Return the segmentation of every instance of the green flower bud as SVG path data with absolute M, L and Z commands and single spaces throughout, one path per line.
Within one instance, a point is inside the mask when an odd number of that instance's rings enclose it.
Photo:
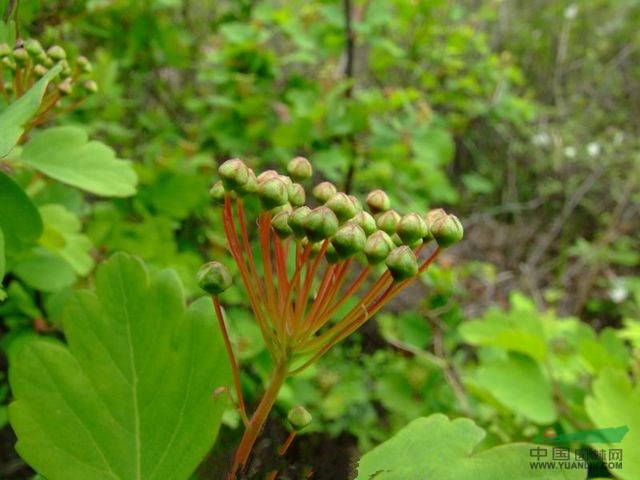
M 47 51 L 47 55 L 52 59 L 56 61 L 58 61 L 66 59 L 66 53 L 64 49 L 60 46 L 58 45 L 52 45 Z
M 276 214 L 272 217 L 271 224 L 276 233 L 280 238 L 284 239 L 290 236 L 293 232 L 291 228 L 288 223 L 289 216 L 291 215 L 291 211 L 286 210 L 282 210 Z
M 245 196 L 256 193 L 258 189 L 258 183 L 257 179 L 253 170 L 247 167 L 248 171 L 248 177 L 247 182 L 237 188 L 237 193 L 241 196 Z
M 416 213 L 408 213 L 402 217 L 396 228 L 396 232 L 405 244 L 409 244 L 428 235 L 429 231 L 426 221 L 421 216 Z
M 31 57 L 40 58 L 44 54 L 44 50 L 42 46 L 38 40 L 34 39 L 29 39 L 24 43 L 24 48 L 28 53 Z
M 277 171 L 273 170 L 266 170 L 258 175 L 257 179 L 259 184 L 271 178 L 276 178 L 280 177 L 280 175 Z
M 76 60 L 76 64 L 79 69 L 84 73 L 91 73 L 93 69 L 92 66 L 91 62 L 84 56 L 79 56 Z
M 347 258 L 364 250 L 365 244 L 367 239 L 364 231 L 361 227 L 354 223 L 347 223 L 338 229 L 331 241 L 331 244 L 335 249 L 338 255 L 342 258 Z
M 290 424 L 297 430 L 299 430 L 309 425 L 312 421 L 312 416 L 303 406 L 299 405 L 290 410 L 287 417 Z
M 278 179 L 279 177 L 285 184 L 287 188 L 291 187 L 293 184 L 294 183 L 290 177 L 286 175 L 278 175 Z
M 425 216 L 425 221 L 427 225 L 429 232 L 425 238 L 432 239 L 431 230 L 432 226 L 438 218 L 443 217 L 447 215 L 445 211 L 441 207 L 436 209 L 431 209 Z
M 225 190 L 224 186 L 221 181 L 217 181 L 211 188 L 209 192 L 210 197 L 215 205 L 223 205 L 225 201 Z
M 62 96 L 66 96 L 70 95 L 73 91 L 73 86 L 71 80 L 71 78 L 66 78 L 57 85 L 58 90 Z
M 356 214 L 361 212 L 363 211 L 363 207 L 362 204 L 358 198 L 353 195 L 348 195 L 349 198 L 353 204 L 356 211 Z
M 8 44 L 6 43 L 0 43 L 0 59 L 11 55 L 12 50 Z
M 395 234 L 391 235 L 391 238 L 395 246 L 401 246 L 404 244 L 402 240 L 396 232 Z
M 71 77 L 72 73 L 72 71 L 67 60 L 62 60 L 58 63 L 61 65 L 61 74 L 60 72 L 61 77 L 66 78 Z
M 371 235 L 373 233 L 377 230 L 377 227 L 375 219 L 368 212 L 362 211 L 355 215 L 351 221 L 355 223 L 361 227 L 364 231 L 367 236 Z
M 288 195 L 289 201 L 292 205 L 297 207 L 301 206 L 305 203 L 306 197 L 305 191 L 303 187 L 298 183 L 292 183 L 288 190 Z
M 337 190 L 335 186 L 329 182 L 324 181 L 315 186 L 312 191 L 312 195 L 321 203 L 326 203 L 330 199 L 336 194 Z
M 378 228 L 386 232 L 387 234 L 392 235 L 395 233 L 398 224 L 401 218 L 399 214 L 394 210 L 390 209 L 385 212 L 380 214 L 377 218 L 377 224 Z
M 232 278 L 228 269 L 221 263 L 216 261 L 215 261 L 202 265 L 197 274 L 197 281 L 200 288 L 212 295 L 217 295 L 228 289 L 232 284 Z
M 356 213 L 356 208 L 348 195 L 342 192 L 339 192 L 334 195 L 324 204 L 335 213 L 340 222 L 344 222 L 354 217 Z
M 36 64 L 38 65 L 35 65 L 33 70 L 35 75 L 38 77 L 41 77 L 45 75 L 48 71 L 48 70 L 45 66 L 41 64 Z
M 21 66 L 25 64 L 29 58 L 29 54 L 28 53 L 23 47 L 20 47 L 13 50 L 12 55 L 17 64 Z
M 97 83 L 93 80 L 87 80 L 82 83 L 83 90 L 84 89 L 88 94 L 93 94 L 97 93 L 98 89 L 98 87 Z
M 323 241 L 314 241 L 310 240 L 307 236 L 301 240 L 301 244 L 305 249 L 310 243 L 311 245 L 311 253 L 313 254 L 317 254 L 321 250 L 323 243 Z
M 259 184 L 257 193 L 263 207 L 268 210 L 286 204 L 288 200 L 287 188 L 284 182 L 279 178 L 271 178 Z
M 387 211 L 391 208 L 390 200 L 388 196 L 383 190 L 378 189 L 370 192 L 366 198 L 366 202 L 372 214 L 376 215 L 375 214 Z
M 305 218 L 303 222 L 303 226 L 305 233 L 310 240 L 314 242 L 318 242 L 332 236 L 337 232 L 339 225 L 338 219 L 332 210 L 324 205 L 311 211 Z
M 230 159 L 221 164 L 218 170 L 221 180 L 227 190 L 235 190 L 247 183 L 250 175 L 249 169 L 241 159 Z
M 417 259 L 411 248 L 405 245 L 403 246 L 397 247 L 390 252 L 386 260 L 386 264 L 393 278 L 398 281 L 406 279 L 416 275 L 419 268 Z
M 17 66 L 17 65 L 14 59 L 10 56 L 5 56 L 7 57 L 2 58 L 2 65 L 6 67 L 10 70 L 12 71 L 16 70 Z
M 287 166 L 287 171 L 290 176 L 296 181 L 303 181 L 309 179 L 312 175 L 313 171 L 310 161 L 303 157 L 296 157 L 289 162 Z
M 370 264 L 376 264 L 381 262 L 386 259 L 389 254 L 394 247 L 393 241 L 391 239 L 388 234 L 381 230 L 378 230 L 370 235 L 367 239 L 364 248 L 364 252 Z
M 327 261 L 329 264 L 333 264 L 337 263 L 340 259 L 340 257 L 337 252 L 335 248 L 332 244 L 329 244 L 327 248 L 325 253 L 325 257 Z
M 311 210 L 308 206 L 302 206 L 295 209 L 290 215 L 288 219 L 288 223 L 292 230 L 294 234 L 298 239 L 303 238 L 305 234 L 303 226 L 304 225 L 304 221 L 309 214 L 310 214 Z
M 442 216 L 435 220 L 431 228 L 431 233 L 439 246 L 445 248 L 454 244 L 462 240 L 464 233 L 463 227 L 458 218 L 454 215 L 448 214 L 450 215 Z
M 54 60 L 50 57 L 45 54 L 44 56 L 39 59 L 39 60 L 42 64 L 48 68 L 50 68 L 54 66 Z

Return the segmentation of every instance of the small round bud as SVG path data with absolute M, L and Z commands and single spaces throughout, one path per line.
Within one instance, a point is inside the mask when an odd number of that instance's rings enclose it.
M 48 71 L 48 70 L 45 66 L 41 64 L 36 64 L 33 69 L 34 73 L 37 77 L 43 77 Z
M 280 177 L 280 175 L 277 171 L 273 170 L 266 170 L 258 175 L 257 179 L 259 183 L 263 183 L 262 182 L 275 177 L 275 178 Z
M 288 189 L 294 183 L 290 177 L 286 175 L 278 175 L 278 179 L 279 177 L 285 184 Z
M 396 232 L 405 244 L 409 244 L 428 235 L 429 231 L 426 221 L 418 214 L 412 212 L 403 216 L 397 226 Z
M 290 424 L 297 430 L 299 430 L 309 425 L 312 421 L 312 416 L 303 406 L 299 405 L 290 410 L 287 417 Z
M 452 245 L 462 240 L 464 233 L 463 227 L 458 218 L 454 215 L 449 214 L 449 215 L 439 217 L 434 222 L 431 229 L 431 233 L 439 246 L 444 248 Z
M 356 196 L 352 195 L 348 195 L 349 198 L 353 204 L 357 214 L 363 211 L 363 207 L 361 202 L 360 201 Z
M 255 174 L 252 169 L 248 168 L 248 177 L 247 182 L 237 188 L 237 193 L 241 196 L 245 196 L 256 193 L 258 189 L 258 182 Z
M 321 206 L 311 211 L 305 218 L 303 222 L 303 226 L 305 233 L 310 240 L 314 242 L 318 242 L 332 236 L 337 232 L 339 225 L 338 219 L 332 210 L 325 206 Z
M 364 252 L 370 264 L 376 264 L 381 262 L 386 259 L 389 254 L 394 247 L 393 241 L 391 239 L 388 234 L 381 230 L 378 230 L 370 235 L 367 239 L 364 248 Z
M 290 176 L 296 181 L 303 181 L 309 179 L 312 175 L 313 171 L 311 163 L 306 158 L 302 157 L 296 157 L 289 162 L 287 166 L 287 171 Z
M 221 180 L 227 190 L 235 190 L 244 185 L 249 181 L 249 169 L 241 159 L 230 159 L 221 164 L 218 170 Z
M 62 96 L 66 96 L 70 95 L 73 91 L 73 87 L 72 83 L 71 78 L 66 78 L 57 85 L 58 90 Z
M 334 264 L 340 261 L 340 257 L 337 252 L 335 248 L 331 243 L 327 247 L 325 254 L 326 261 L 330 264 Z
M 223 205 L 225 201 L 225 188 L 220 180 L 213 185 L 209 191 L 210 198 L 215 205 Z
M 97 93 L 98 89 L 98 87 L 97 83 L 93 80 L 87 80 L 82 83 L 82 85 L 83 89 L 88 93 L 93 94 Z
M 335 213 L 340 222 L 344 222 L 354 217 L 356 213 L 356 208 L 348 195 L 342 192 L 339 192 L 334 195 L 324 204 Z
M 16 70 L 17 66 L 16 62 L 11 56 L 7 56 L 3 58 L 2 59 L 2 65 L 6 67 L 10 70 L 12 71 Z
M 367 239 L 364 231 L 361 227 L 354 223 L 347 223 L 338 229 L 331 241 L 331 244 L 335 249 L 337 253 L 341 258 L 345 259 L 364 250 L 365 244 Z
M 425 238 L 432 239 L 431 230 L 432 226 L 438 218 L 443 217 L 447 215 L 445 211 L 441 208 L 436 208 L 438 209 L 433 209 L 429 210 L 425 216 L 425 221 L 427 225 L 429 232 Z
M 38 40 L 34 39 L 28 39 L 24 44 L 24 48 L 28 53 L 32 57 L 39 58 L 43 55 L 44 51 L 43 47 Z
M 380 213 L 376 220 L 378 228 L 386 232 L 387 234 L 392 235 L 395 233 L 398 224 L 401 218 L 399 214 L 394 210 L 391 209 L 381 214 Z
M 6 43 L 0 43 L 0 59 L 11 55 L 12 50 L 8 44 Z
M 228 269 L 221 263 L 216 261 L 212 261 L 202 266 L 199 270 L 197 276 L 198 285 L 205 291 L 212 295 L 217 295 L 228 289 L 232 284 L 232 278 Z
M 361 211 L 354 216 L 351 222 L 355 223 L 361 227 L 364 231 L 367 236 L 371 235 L 373 233 L 377 230 L 376 220 L 367 212 Z
M 315 186 L 312 191 L 312 195 L 321 203 L 326 203 L 330 199 L 336 194 L 337 190 L 335 186 L 329 182 L 325 181 Z
M 76 64 L 80 71 L 84 73 L 91 73 L 93 69 L 92 66 L 91 62 L 84 56 L 79 56 L 76 60 Z
M 311 211 L 311 209 L 307 206 L 302 206 L 297 208 L 289 215 L 288 219 L 288 223 L 292 230 L 294 234 L 297 238 L 303 238 L 305 234 L 303 226 L 304 225 L 304 221 Z
M 279 178 L 274 177 L 259 184 L 257 193 L 263 208 L 269 210 L 276 207 L 281 206 L 287 203 L 288 199 L 287 187 L 283 181 Z
M 12 55 L 17 64 L 21 66 L 25 64 L 29 58 L 29 54 L 28 53 L 23 47 L 20 47 L 13 50 Z
M 286 210 L 282 210 L 276 214 L 272 217 L 271 224 L 273 228 L 276 233 L 280 238 L 284 239 L 290 236 L 293 232 L 291 228 L 288 223 L 289 216 L 291 215 L 291 211 Z
M 66 53 L 64 49 L 60 46 L 58 45 L 52 45 L 47 51 L 47 55 L 52 59 L 56 61 L 58 61 L 66 59 Z
M 410 247 L 406 246 L 400 246 L 392 250 L 387 257 L 386 264 L 393 278 L 398 281 L 406 279 L 416 275 L 419 269 L 417 259 Z
M 62 60 L 58 63 L 60 64 L 62 68 L 60 73 L 61 77 L 66 78 L 71 77 L 72 73 L 71 67 L 70 66 L 67 60 Z
M 366 198 L 366 202 L 372 214 L 376 215 L 375 214 L 387 211 L 391 208 L 391 204 L 390 200 L 388 196 L 383 190 L 378 189 L 370 192 Z
M 301 240 L 301 245 L 306 248 L 310 243 L 311 247 L 311 253 L 314 254 L 318 254 L 321 249 L 324 242 L 322 241 L 315 241 L 315 242 L 311 240 L 307 237 L 306 237 Z
M 305 203 L 306 197 L 305 191 L 303 187 L 298 183 L 292 183 L 288 190 L 288 197 L 289 201 L 293 206 L 297 207 L 301 206 Z

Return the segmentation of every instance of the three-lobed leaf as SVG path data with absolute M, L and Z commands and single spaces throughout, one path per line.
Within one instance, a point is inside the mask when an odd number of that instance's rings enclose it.
M 485 431 L 468 418 L 450 419 L 441 414 L 435 414 L 428 417 L 418 418 L 410 423 L 393 437 L 364 455 L 359 462 L 357 480 L 396 480 L 419 479 L 456 480 L 464 479 L 487 480 L 581 480 L 586 478 L 586 471 L 580 468 L 572 469 L 562 469 L 559 465 L 555 468 L 543 469 L 532 469 L 530 465 L 532 448 L 539 448 L 546 453 L 546 459 L 552 458 L 550 447 L 521 443 L 508 444 L 473 453 L 477 446 L 485 436 Z
M 219 331 L 214 327 L 215 323 L 209 302 L 204 298 L 185 308 L 181 284 L 172 271 L 163 271 L 150 277 L 141 262 L 125 254 L 117 254 L 97 269 L 95 291 L 81 291 L 73 294 L 63 318 L 63 329 L 69 345 L 50 339 L 30 337 L 15 347 L 10 354 L 10 382 L 15 399 L 9 409 L 10 421 L 18 437 L 16 450 L 36 470 L 50 480 L 96 480 L 187 479 L 210 448 L 217 434 L 225 401 L 223 397 L 215 398 L 214 389 L 228 383 L 230 373 Z
M 98 141 L 89 140 L 87 134 L 82 128 L 71 126 L 65 126 L 46 129 L 34 135 L 23 147 L 20 158 L 22 162 L 57 180 L 98 195 L 107 196 L 124 197 L 132 195 L 136 192 L 137 176 L 130 162 L 117 158 L 113 149 Z

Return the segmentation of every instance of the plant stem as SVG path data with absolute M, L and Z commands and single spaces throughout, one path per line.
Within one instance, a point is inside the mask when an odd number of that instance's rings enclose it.
M 252 449 L 261 431 L 276 400 L 279 391 L 288 373 L 288 361 L 278 361 L 273 371 L 271 380 L 259 404 L 251 418 L 241 440 L 235 455 L 233 465 L 227 477 L 227 480 L 235 480 L 238 472 L 246 468 L 248 459 Z

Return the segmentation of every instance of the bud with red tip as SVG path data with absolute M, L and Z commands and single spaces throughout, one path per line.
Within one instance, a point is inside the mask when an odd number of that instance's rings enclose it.
M 462 225 L 458 218 L 454 215 L 448 214 L 450 215 L 442 216 L 435 220 L 431 228 L 431 233 L 440 247 L 446 248 L 458 242 L 463 238 L 464 230 Z
M 311 241 L 316 242 L 326 239 L 332 236 L 337 232 L 339 225 L 338 219 L 332 210 L 325 206 L 321 206 L 311 211 L 305 218 L 303 222 L 303 227 L 306 235 Z
M 393 278 L 398 281 L 406 279 L 416 275 L 419 268 L 416 256 L 409 246 L 403 245 L 392 250 L 386 258 L 386 265 Z
M 228 289 L 232 284 L 232 278 L 230 272 L 224 265 L 217 261 L 213 261 L 202 266 L 199 270 L 197 276 L 198 285 L 207 292 L 212 295 L 217 295 Z
M 355 215 L 351 221 L 352 222 L 360 226 L 364 231 L 367 236 L 371 235 L 373 233 L 377 230 L 377 227 L 375 219 L 368 212 L 362 211 Z
M 428 235 L 429 231 L 426 221 L 416 213 L 411 212 L 403 216 L 397 226 L 396 232 L 405 244 L 409 245 L 423 238 Z
M 348 223 L 341 227 L 340 227 L 331 240 L 331 244 L 335 249 L 339 256 L 344 259 L 363 251 L 367 239 L 365 233 L 362 228 L 354 223 Z
M 376 220 L 378 228 L 384 231 L 389 235 L 393 235 L 401 218 L 399 214 L 394 210 L 391 209 L 379 215 Z
M 221 164 L 218 170 L 221 180 L 227 190 L 235 190 L 244 185 L 249 181 L 249 175 L 250 177 L 249 169 L 241 159 L 230 159 Z
M 388 234 L 381 230 L 378 230 L 370 235 L 367 239 L 365 244 L 364 251 L 368 261 L 371 264 L 376 264 L 381 262 L 386 259 L 389 254 L 394 247 L 394 245 Z
M 306 158 L 302 157 L 296 157 L 289 162 L 287 166 L 287 171 L 290 176 L 296 181 L 303 181 L 312 177 L 313 171 L 311 163 Z
M 274 215 L 271 221 L 272 226 L 277 234 L 280 238 L 284 239 L 290 236 L 293 232 L 293 231 L 288 222 L 291 211 L 284 209 Z
M 355 216 L 356 212 L 356 208 L 353 202 L 348 195 L 342 192 L 337 193 L 328 200 L 325 205 L 335 213 L 340 222 L 344 222 Z
M 297 207 L 302 206 L 305 202 L 306 196 L 304 188 L 298 183 L 292 183 L 288 188 L 288 198 L 291 205 Z
M 378 213 L 385 212 L 391 208 L 390 200 L 387 194 L 382 190 L 378 189 L 370 192 L 366 198 L 366 202 L 372 214 L 376 214 Z
M 297 238 L 303 238 L 305 234 L 303 226 L 305 218 L 306 218 L 312 210 L 307 206 L 302 206 L 292 211 L 288 218 L 288 224 Z
M 242 185 L 238 186 L 236 190 L 238 194 L 243 197 L 249 195 L 256 193 L 258 189 L 258 182 L 255 174 L 251 168 L 247 168 L 248 172 L 248 177 L 247 182 Z
M 335 186 L 329 182 L 325 181 L 315 186 L 311 194 L 321 203 L 325 203 L 331 199 L 337 192 L 337 190 Z
M 284 181 L 280 178 L 274 177 L 262 182 L 258 186 L 257 194 L 264 209 L 269 210 L 287 203 L 288 197 L 287 187 Z

